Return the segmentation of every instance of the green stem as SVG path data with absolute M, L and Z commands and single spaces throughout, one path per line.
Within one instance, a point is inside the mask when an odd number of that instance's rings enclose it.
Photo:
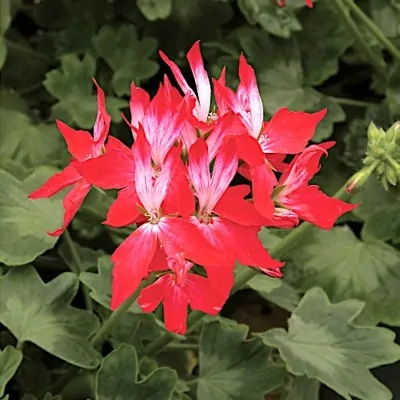
M 337 97 L 333 96 L 328 96 L 328 98 L 341 105 L 346 105 L 350 106 L 366 108 L 371 106 L 375 104 L 376 103 L 353 99 Z
M 106 340 L 110 333 L 113 327 L 116 326 L 137 299 L 142 289 L 146 286 L 152 283 L 154 279 L 144 280 L 135 292 L 123 303 L 118 307 L 104 323 L 99 331 L 92 338 L 90 342 L 95 348 L 101 344 Z
M 400 51 L 383 33 L 379 28 L 362 10 L 353 0 L 343 0 L 348 7 L 365 25 L 380 43 L 383 47 L 387 49 L 398 63 L 400 63 Z
M 74 267 L 73 272 L 79 277 L 82 272 L 83 272 L 82 263 L 74 242 L 73 241 L 68 231 L 69 230 L 65 230 L 63 235 L 72 258 L 72 263 Z M 82 284 L 82 288 L 86 309 L 93 312 L 93 303 L 91 297 L 90 297 L 88 288 Z
M 34 50 L 29 47 L 23 45 L 12 41 L 8 39 L 4 39 L 5 44 L 10 48 L 13 48 L 18 51 L 28 54 L 32 57 L 42 61 L 46 63 L 50 63 L 50 64 L 54 63 L 54 60 L 50 58 L 46 55 L 38 52 Z
M 167 346 L 166 346 L 164 350 L 166 351 L 183 350 L 197 350 L 199 346 L 199 344 L 193 343 L 171 343 Z
M 364 36 L 359 29 L 357 25 L 351 17 L 349 12 L 342 0 L 333 0 L 332 3 L 334 5 L 341 16 L 344 24 L 345 24 L 356 40 L 357 47 L 360 54 L 364 56 L 365 59 L 371 63 L 378 73 L 384 76 L 386 71 L 386 65 L 382 58 L 373 50 L 365 40 Z
M 313 225 L 307 222 L 303 222 L 301 225 L 294 229 L 287 235 L 275 246 L 271 249 L 270 254 L 273 258 L 280 258 L 284 256 L 305 237 L 305 235 Z M 168 333 L 166 333 L 145 347 L 144 353 L 148 355 L 154 355 L 161 351 L 164 347 L 174 340 L 174 337 Z M 232 294 L 242 288 L 253 278 L 259 273 L 257 269 L 251 268 L 245 268 L 236 277 L 234 286 L 231 293 Z M 373 166 L 365 167 L 350 178 L 343 187 L 338 190 L 334 197 L 344 200 L 348 200 L 351 196 L 346 190 L 350 182 L 354 181 L 354 177 L 361 173 L 361 172 L 369 177 L 374 171 L 377 165 L 375 163 Z M 189 315 L 187 323 L 189 332 L 193 331 L 204 315 L 203 313 L 196 311 Z

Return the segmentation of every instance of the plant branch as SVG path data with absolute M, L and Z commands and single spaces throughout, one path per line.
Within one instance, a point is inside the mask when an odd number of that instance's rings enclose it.
M 379 28 L 363 11 L 353 0 L 343 0 L 349 9 L 353 12 L 355 16 L 360 19 L 380 43 L 383 47 L 387 49 L 398 63 L 400 63 L 400 51 L 383 33 Z
M 369 45 L 365 40 L 364 36 L 359 29 L 357 25 L 351 16 L 343 1 L 346 0 L 333 0 L 332 3 L 336 8 L 342 18 L 343 23 L 345 24 L 356 40 L 357 47 L 359 52 L 373 66 L 380 75 L 384 76 L 386 71 L 386 65 L 384 61 Z
M 77 275 L 78 279 L 80 275 L 83 272 L 82 263 L 75 244 L 72 239 L 68 231 L 69 230 L 65 230 L 63 235 L 72 258 L 72 263 L 74 266 L 73 272 Z M 82 284 L 82 288 L 86 309 L 93 312 L 93 303 L 91 297 L 90 297 L 88 288 Z
M 338 97 L 332 96 L 328 96 L 328 98 L 337 103 L 337 104 L 357 107 L 366 108 L 376 104 L 376 103 L 347 98 Z

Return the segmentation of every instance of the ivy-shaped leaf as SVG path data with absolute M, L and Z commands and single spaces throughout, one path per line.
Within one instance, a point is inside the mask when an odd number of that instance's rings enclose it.
M 265 110 L 272 115 L 280 108 L 287 107 L 292 110 L 300 110 L 308 112 L 314 112 L 326 107 L 328 111 L 327 115 L 318 126 L 313 140 L 319 142 L 327 138 L 332 134 L 334 123 L 345 120 L 345 115 L 340 105 L 327 96 L 308 86 L 304 79 L 304 73 L 301 61 L 301 54 L 296 40 L 292 39 L 283 40 L 270 37 L 268 34 L 256 29 L 245 28 L 238 31 L 238 38 L 241 46 L 245 52 L 249 62 L 254 65 Z M 265 54 L 274 54 L 270 57 L 265 57 Z
M 370 178 L 362 190 L 354 195 L 354 202 L 361 202 L 361 206 L 354 210 L 354 214 L 361 218 L 364 222 L 361 235 L 365 238 L 375 238 L 383 241 L 387 241 L 391 240 L 395 243 L 400 243 L 400 218 L 395 218 L 394 216 L 400 215 L 400 194 L 394 189 L 390 187 L 387 192 L 376 178 Z
M 22 265 L 33 261 L 36 257 L 54 246 L 58 238 L 50 236 L 46 233 L 52 231 L 61 225 L 63 213 L 62 202 L 59 198 L 32 200 L 28 199 L 27 195 L 49 177 L 55 171 L 45 167 L 36 170 L 24 181 L 19 181 L 6 171 L 0 169 L 0 261 L 7 265 Z
M 21 351 L 11 346 L 6 346 L 4 350 L 0 350 L 0 399 L 4 395 L 5 389 L 8 382 L 9 382 L 16 372 L 23 359 L 23 355 L 22 355 Z
M 89 294 L 97 303 L 101 304 L 104 308 L 110 309 L 111 299 L 111 290 L 112 272 L 113 264 L 109 256 L 104 255 L 104 256 L 98 258 L 97 263 L 98 271 L 97 273 L 87 272 L 82 272 L 80 275 L 80 279 L 83 284 L 87 286 L 90 290 Z
M 61 161 L 68 160 L 69 156 L 66 150 L 65 142 L 54 124 L 43 124 L 34 125 L 29 117 L 17 111 L 0 108 L 0 119 L 2 122 L 0 128 L 0 160 L 11 158 L 21 164 L 28 169 L 32 169 L 41 165 L 59 165 Z
M 347 400 L 351 400 L 351 396 L 364 400 L 389 400 L 393 397 L 389 390 L 370 373 L 369 369 L 385 364 L 393 363 L 400 359 L 400 346 L 394 343 L 395 334 L 387 329 L 378 327 L 354 326 L 353 321 L 363 308 L 363 303 L 356 300 L 349 300 L 336 304 L 331 304 L 326 294 L 319 288 L 314 288 L 307 292 L 288 321 L 288 331 L 280 328 L 270 330 L 256 336 L 260 336 L 266 345 L 276 347 L 291 373 L 316 379 L 333 389 Z
M 395 63 L 389 72 L 387 83 L 386 95 L 390 114 L 393 121 L 400 119 L 400 63 Z
M 400 283 L 400 252 L 383 242 L 371 239 L 359 240 L 347 226 L 333 228 L 331 231 L 320 231 L 314 230 L 309 236 L 306 243 L 302 241 L 302 246 L 295 250 L 292 256 L 297 268 L 301 269 L 303 274 L 301 281 L 297 283 L 305 290 L 314 286 L 321 286 L 327 293 L 332 301 L 336 302 L 353 298 L 365 301 L 366 305 L 362 317 L 373 323 L 380 322 L 391 324 L 400 325 L 400 295 L 398 290 Z
M 314 379 L 310 379 L 305 376 L 296 376 L 291 379 L 290 385 L 288 385 L 287 390 L 282 400 L 320 400 L 319 391 L 320 385 L 318 381 Z
M 275 3 L 268 0 L 238 0 L 238 6 L 250 24 L 254 25 L 259 24 L 265 30 L 277 36 L 284 38 L 288 38 L 292 32 L 300 31 L 302 27 L 292 10 L 286 7 L 277 7 Z
M 101 360 L 101 356 L 90 344 L 88 338 L 99 329 L 99 323 L 97 318 L 89 312 L 72 307 L 70 303 L 75 296 L 78 289 L 78 280 L 73 273 L 63 273 L 51 281 L 45 284 L 41 279 L 33 267 L 29 266 L 11 269 L 7 274 L 0 278 L 0 322 L 16 337 L 19 342 L 31 342 L 52 354 L 71 364 L 88 369 L 95 368 Z
M 95 75 L 96 69 L 96 60 L 88 53 L 81 62 L 76 54 L 67 54 L 61 57 L 61 68 L 51 71 L 46 74 L 46 79 L 43 84 L 49 93 L 55 97 L 58 101 L 52 108 L 53 117 L 58 118 L 69 124 L 76 124 L 81 128 L 88 129 L 92 128 L 95 120 L 97 108 L 97 96 L 93 94 L 94 87 L 92 79 Z M 109 96 L 107 96 L 106 105 L 108 111 L 112 117 L 114 122 L 121 122 L 120 109 L 128 105 L 124 100 Z
M 163 19 L 168 18 L 171 12 L 172 8 L 172 0 L 137 0 L 137 5 L 140 10 L 145 17 L 150 21 L 154 21 L 158 19 Z
M 301 12 L 300 18 L 302 29 L 296 36 L 300 50 L 304 75 L 304 84 L 311 86 L 315 86 L 321 84 L 331 76 L 337 74 L 339 67 L 339 58 L 344 52 L 353 42 L 352 36 L 347 28 L 342 22 L 333 5 L 326 1 L 319 3 L 310 13 L 308 9 Z
M 138 85 L 156 74 L 159 68 L 158 63 L 149 58 L 155 54 L 157 46 L 157 40 L 152 37 L 146 37 L 139 41 L 136 30 L 133 25 L 123 25 L 119 29 L 115 29 L 109 26 L 104 26 L 97 35 L 93 37 L 93 44 L 97 53 L 104 59 L 113 71 L 112 85 L 115 91 L 118 95 L 129 94 L 131 81 Z
M 269 360 L 270 351 L 262 345 L 259 340 L 246 341 L 249 327 L 237 324 L 231 321 L 212 320 L 203 324 L 200 340 L 199 353 L 199 373 L 197 393 L 197 400 L 234 400 L 238 399 L 259 400 L 266 394 L 281 386 L 285 375 L 285 369 L 272 364 Z
M 124 399 L 135 400 L 169 400 L 171 397 L 177 383 L 178 379 L 176 372 L 169 368 L 164 367 L 158 368 L 153 371 L 143 379 L 139 378 L 139 361 L 134 347 L 129 345 L 121 345 L 120 347 L 109 354 L 102 362 L 99 370 L 96 376 L 96 400 L 120 400 Z
M 370 9 L 372 17 L 375 23 L 379 28 L 387 37 L 394 38 L 400 36 L 400 3 L 396 0 L 369 0 Z

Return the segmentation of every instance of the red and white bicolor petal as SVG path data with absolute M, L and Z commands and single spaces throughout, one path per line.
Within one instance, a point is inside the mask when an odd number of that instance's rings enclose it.
M 210 173 L 210 164 L 207 145 L 203 139 L 199 139 L 189 150 L 189 161 L 188 170 L 191 181 L 194 188 L 196 196 L 199 200 L 199 214 L 210 213 L 218 202 L 221 197 L 228 187 L 234 176 L 237 170 L 238 164 L 238 158 L 236 152 L 235 143 L 231 140 L 227 141 L 220 149 L 216 157 L 212 175 Z
M 175 333 L 184 334 L 186 330 L 187 309 L 189 305 L 194 310 L 198 310 L 211 315 L 218 314 L 226 300 L 226 296 L 216 289 L 216 285 L 212 285 L 208 279 L 190 272 L 193 264 L 184 259 L 184 254 L 178 254 L 168 257 L 168 266 L 171 272 L 162 276 L 153 284 L 143 289 L 138 299 L 138 302 L 144 312 L 153 312 L 162 301 L 164 309 L 164 318 L 166 329 Z
M 188 62 L 194 77 L 197 91 L 197 96 L 188 84 L 177 65 L 172 61 L 160 50 L 160 55 L 163 60 L 170 68 L 177 82 L 184 94 L 188 94 L 196 98 L 196 102 L 194 110 L 194 114 L 199 121 L 206 123 L 207 121 L 210 110 L 211 96 L 211 86 L 207 71 L 205 70 L 200 48 L 200 41 L 196 41 L 187 54 Z
M 105 102 L 105 96 L 104 92 L 100 87 L 95 79 L 93 77 L 93 81 L 97 89 L 97 103 L 98 103 L 96 120 L 94 125 L 93 132 L 94 146 L 97 152 L 101 152 L 101 148 L 103 147 L 105 142 L 108 135 L 111 122 L 111 117 L 108 113 L 106 109 Z
M 150 103 L 150 95 L 143 89 L 136 86 L 132 81 L 130 88 L 130 100 L 129 104 L 130 108 L 131 119 L 130 123 L 132 127 L 137 129 L 143 121 L 145 113 Z M 136 132 L 132 128 L 132 133 L 136 139 Z
M 338 199 L 329 197 L 319 190 L 319 186 L 313 185 L 309 186 L 308 183 L 312 178 L 320 169 L 320 159 L 323 155 L 327 155 L 327 150 L 335 144 L 335 142 L 328 142 L 310 146 L 303 152 L 297 155 L 283 173 L 280 179 L 276 197 L 274 199 L 277 203 L 294 213 L 300 218 L 309 222 L 323 229 L 331 229 L 338 218 L 345 213 L 357 207 L 359 204 L 350 204 Z

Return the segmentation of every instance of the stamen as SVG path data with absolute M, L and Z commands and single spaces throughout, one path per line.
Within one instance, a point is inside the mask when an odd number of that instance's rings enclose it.
M 211 123 L 211 122 L 219 120 L 218 119 L 218 115 L 214 112 L 210 112 L 208 115 L 207 119 L 207 123 Z
M 151 211 L 153 212 L 147 213 L 144 215 L 148 218 L 148 222 L 152 224 L 156 224 L 160 221 L 160 217 L 157 213 L 156 211 Z

